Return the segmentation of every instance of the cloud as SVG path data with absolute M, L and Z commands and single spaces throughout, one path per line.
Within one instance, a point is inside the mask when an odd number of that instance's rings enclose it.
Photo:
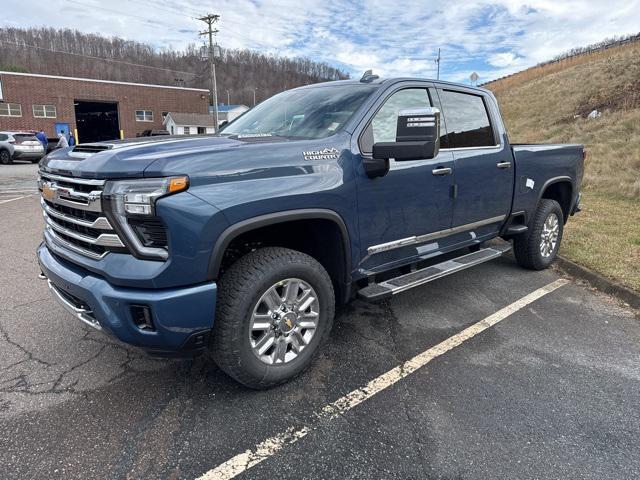
M 209 12 L 200 0 L 178 0 L 168 3 L 151 0 L 53 0 L 45 3 L 34 0 L 3 0 L 4 10 L 12 14 L 0 20 L 0 26 L 43 26 L 77 28 L 149 43 L 157 47 L 181 48 L 202 42 L 197 33 L 204 26 L 196 18 L 207 13 L 220 13 L 218 42 L 226 48 L 248 48 L 275 55 L 302 56 L 341 67 L 356 77 L 369 68 L 384 76 L 435 76 L 436 70 L 435 60 L 439 47 L 442 53 L 441 78 L 468 82 L 470 72 L 476 71 L 484 81 L 528 67 L 575 47 L 597 42 L 606 37 L 640 32 L 640 0 L 525 0 L 429 0 L 412 0 L 401 2 L 393 0 L 220 0 L 215 2 L 215 12 Z
M 510 52 L 503 52 L 490 55 L 487 60 L 489 64 L 498 67 L 502 68 L 507 67 L 514 65 L 518 63 L 518 57 L 514 53 Z

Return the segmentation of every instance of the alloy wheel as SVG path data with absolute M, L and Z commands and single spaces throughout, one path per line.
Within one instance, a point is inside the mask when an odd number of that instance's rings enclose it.
M 547 258 L 553 253 L 556 247 L 560 228 L 558 217 L 555 213 L 550 213 L 544 223 L 541 235 L 540 250 L 542 257 Z
M 251 318 L 249 332 L 249 340 L 253 352 L 263 363 L 271 365 L 288 363 L 296 359 L 309 344 L 314 336 L 318 326 L 318 320 L 320 316 L 318 296 L 313 288 L 305 281 L 295 278 L 288 278 L 273 285 L 262 295 L 254 307 Z

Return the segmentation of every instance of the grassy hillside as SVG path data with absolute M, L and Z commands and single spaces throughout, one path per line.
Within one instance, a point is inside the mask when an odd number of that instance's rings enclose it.
M 640 41 L 632 44 L 573 59 L 564 65 L 552 64 L 547 69 L 543 66 L 486 85 L 498 98 L 511 142 L 543 142 L 584 143 L 588 153 L 585 167 L 583 211 L 568 224 L 561 254 L 635 289 L 640 291 Z M 595 108 L 602 112 L 601 118 L 591 119 L 585 118 Z

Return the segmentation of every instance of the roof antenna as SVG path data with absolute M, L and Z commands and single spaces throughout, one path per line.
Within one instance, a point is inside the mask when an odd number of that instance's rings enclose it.
M 372 73 L 372 70 L 366 70 L 360 80 L 360 82 L 365 83 L 369 83 L 379 78 L 379 76 Z

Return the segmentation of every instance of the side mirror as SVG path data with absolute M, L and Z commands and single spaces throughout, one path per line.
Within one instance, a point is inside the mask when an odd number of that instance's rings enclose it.
M 404 109 L 398 112 L 396 136 L 396 142 L 378 142 L 373 145 L 373 159 L 382 160 L 394 159 L 400 161 L 427 159 L 434 158 L 439 153 L 440 123 L 440 112 L 436 107 Z

